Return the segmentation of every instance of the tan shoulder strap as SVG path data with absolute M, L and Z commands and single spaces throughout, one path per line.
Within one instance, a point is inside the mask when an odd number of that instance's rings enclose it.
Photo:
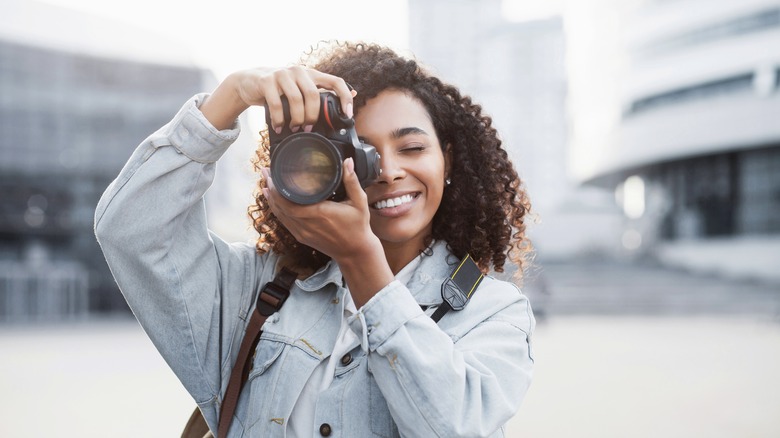
M 272 282 L 267 283 L 259 293 L 255 308 L 250 317 L 237 359 L 234 365 L 221 407 L 217 437 L 226 437 L 229 430 L 240 394 L 250 372 L 253 354 L 261 335 L 263 325 L 268 317 L 280 309 L 289 295 L 289 290 L 297 277 L 296 273 L 286 268 L 282 268 Z

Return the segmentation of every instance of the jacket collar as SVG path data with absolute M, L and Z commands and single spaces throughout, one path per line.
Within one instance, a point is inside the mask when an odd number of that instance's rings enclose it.
M 329 260 L 326 264 L 309 277 L 305 279 L 299 279 L 295 281 L 298 287 L 305 291 L 310 292 L 318 291 L 330 283 L 341 286 L 343 277 L 337 264 L 333 260 Z
M 427 254 L 423 254 L 420 264 L 413 274 L 407 286 L 418 303 L 422 305 L 429 305 L 441 303 L 441 285 L 459 260 L 447 248 L 446 241 L 435 241 L 430 247 Z M 304 291 L 311 292 L 317 291 L 332 283 L 337 286 L 341 286 L 343 277 L 337 264 L 331 260 L 311 276 L 302 280 L 296 280 L 297 286 Z

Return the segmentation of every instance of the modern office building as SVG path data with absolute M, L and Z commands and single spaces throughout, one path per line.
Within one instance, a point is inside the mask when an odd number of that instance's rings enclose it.
M 187 59 L 182 48 L 142 31 L 66 9 L 29 1 L 9 0 L 3 4 L 0 24 L 0 321 L 54 320 L 83 316 L 92 312 L 124 312 L 126 308 L 96 243 L 92 229 L 94 210 L 99 196 L 119 171 L 136 145 L 152 132 L 168 121 L 185 100 L 195 93 L 213 87 L 213 76 Z
M 623 242 L 627 248 L 655 258 L 668 265 L 738 276 L 780 281 L 780 2 L 776 0 L 713 1 L 693 0 L 628 2 L 596 0 L 568 8 L 570 50 L 577 54 L 580 81 L 572 84 L 574 118 L 573 155 L 580 181 L 615 190 L 627 216 L 623 228 Z M 605 46 L 598 47 L 589 41 L 605 41 Z

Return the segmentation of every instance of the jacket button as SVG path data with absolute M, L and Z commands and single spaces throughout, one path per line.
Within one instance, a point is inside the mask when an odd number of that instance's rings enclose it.
M 342 366 L 346 366 L 352 363 L 353 359 L 350 353 L 347 353 L 342 357 L 340 361 L 342 365 Z
M 331 435 L 332 431 L 332 429 L 330 425 L 326 423 L 324 423 L 320 426 L 319 431 L 321 435 L 326 437 Z

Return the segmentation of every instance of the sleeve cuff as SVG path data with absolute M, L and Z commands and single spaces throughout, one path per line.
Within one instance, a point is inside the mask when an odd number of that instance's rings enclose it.
M 204 163 L 212 163 L 218 160 L 238 137 L 241 130 L 237 119 L 232 128 L 220 131 L 211 124 L 200 111 L 199 107 L 208 95 L 206 92 L 194 96 L 186 102 L 173 119 L 163 130 L 167 143 L 173 146 L 180 152 L 194 161 Z M 152 142 L 157 147 L 162 146 L 162 143 Z
M 374 351 L 394 333 L 408 321 L 419 316 L 424 316 L 424 313 L 407 288 L 396 279 L 381 290 L 364 305 L 349 320 L 350 329 L 362 340 L 361 345 L 365 351 Z

